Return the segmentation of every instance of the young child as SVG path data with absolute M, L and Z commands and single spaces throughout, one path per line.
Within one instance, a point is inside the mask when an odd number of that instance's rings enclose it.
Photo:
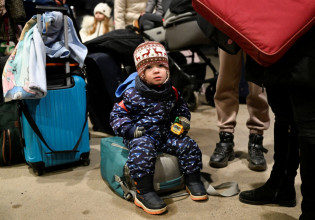
M 200 177 L 200 170 L 202 167 L 202 154 L 196 142 L 186 135 L 190 127 L 190 119 L 191 115 L 186 103 L 180 94 L 171 86 L 167 54 L 165 48 L 158 42 L 149 41 L 139 45 L 134 52 L 134 59 L 138 75 L 135 77 L 134 86 L 127 86 L 123 94 L 122 102 L 115 104 L 111 113 L 110 123 L 116 135 L 123 137 L 125 143 L 129 150 L 129 154 L 127 164 L 131 176 L 135 182 L 137 191 L 134 203 L 148 213 L 153 214 L 160 214 L 166 211 L 166 205 L 162 199 L 158 196 L 153 187 L 153 177 L 157 152 L 163 152 L 177 156 L 181 173 L 183 173 L 186 186 L 186 190 L 190 193 L 191 200 L 207 200 L 208 196 Z M 171 125 L 178 116 L 185 132 L 179 136 L 171 131 Z
M 79 33 L 81 37 L 83 43 L 87 41 L 91 40 L 108 32 L 112 30 L 111 20 L 110 19 L 111 9 L 108 5 L 107 3 L 100 3 L 95 6 L 94 11 L 94 17 L 92 16 L 85 16 L 83 19 L 80 32 Z

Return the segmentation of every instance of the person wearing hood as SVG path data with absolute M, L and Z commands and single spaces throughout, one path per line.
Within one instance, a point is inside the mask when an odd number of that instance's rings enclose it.
M 122 91 L 122 101 L 114 104 L 113 110 L 110 115 L 110 123 L 116 135 L 123 137 L 124 143 L 129 148 L 129 154 L 127 162 L 131 177 L 135 182 L 137 191 L 134 203 L 146 212 L 150 214 L 160 214 L 166 211 L 167 207 L 163 200 L 155 192 L 153 186 L 153 177 L 156 157 L 158 152 L 163 152 L 174 155 L 178 158 L 180 171 L 184 176 L 186 186 L 186 190 L 190 193 L 191 200 L 207 200 L 208 196 L 200 177 L 200 171 L 202 168 L 202 154 L 196 142 L 186 134 L 190 128 L 190 119 L 191 115 L 186 102 L 176 89 L 171 85 L 167 54 L 165 48 L 160 43 L 152 41 L 148 41 L 139 45 L 134 52 L 134 59 L 138 75 L 134 75 L 134 86 L 129 86 L 133 84 L 133 80 L 128 79 L 126 85 L 126 89 Z
M 94 11 L 94 17 L 92 16 L 85 16 L 83 19 L 80 32 L 79 33 L 81 37 L 83 43 L 87 41 L 91 40 L 108 32 L 112 30 L 113 28 L 112 22 L 110 18 L 112 9 L 109 7 L 107 3 L 100 3 L 95 6 Z

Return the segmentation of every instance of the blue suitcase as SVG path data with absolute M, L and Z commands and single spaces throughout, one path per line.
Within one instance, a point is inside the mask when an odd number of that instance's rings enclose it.
M 39 99 L 32 99 L 24 100 L 21 104 L 22 114 L 21 118 L 22 128 L 22 132 L 25 142 L 24 152 L 26 161 L 33 169 L 35 175 L 42 175 L 45 168 L 79 161 L 86 165 L 90 164 L 89 156 L 90 150 L 87 117 L 86 86 L 85 80 L 80 76 L 81 70 L 77 72 L 70 69 L 70 63 L 69 59 L 65 59 L 61 71 L 53 69 L 52 71 L 46 65 L 47 83 L 48 91 L 46 97 Z M 66 18 L 67 9 L 63 7 L 58 7 L 36 6 L 39 30 L 41 30 L 40 13 L 50 10 L 57 10 L 62 12 L 65 16 L 64 28 L 65 38 L 65 45 L 68 49 L 67 25 Z M 56 73 L 58 80 L 48 81 L 51 71 Z
M 36 175 L 42 175 L 44 168 L 73 162 L 80 161 L 85 165 L 89 165 L 89 153 L 90 151 L 86 104 L 86 96 L 85 83 L 84 79 L 78 76 L 73 76 L 74 86 L 70 88 L 52 90 L 48 90 L 47 96 L 41 99 L 23 100 L 25 110 L 22 111 L 22 130 L 25 141 L 25 148 L 24 150 L 26 162 L 32 167 Z M 35 122 L 36 127 L 32 129 L 32 122 L 29 122 L 29 117 Z M 39 136 L 36 128 L 41 132 Z M 27 111 L 30 114 L 27 118 Z

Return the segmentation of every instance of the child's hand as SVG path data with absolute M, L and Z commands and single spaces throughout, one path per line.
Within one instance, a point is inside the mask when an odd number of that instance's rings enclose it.
M 126 137 L 130 139 L 136 138 L 140 137 L 144 135 L 146 131 L 144 127 L 139 127 L 133 126 L 135 127 L 130 128 L 126 134 Z
M 185 117 L 181 116 L 179 117 L 180 121 L 180 122 L 184 129 L 184 131 L 189 131 L 190 127 L 190 121 Z

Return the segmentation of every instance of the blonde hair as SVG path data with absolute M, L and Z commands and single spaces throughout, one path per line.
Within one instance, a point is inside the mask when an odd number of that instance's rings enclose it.
M 109 32 L 109 21 L 110 19 L 106 16 L 104 16 L 103 29 L 103 33 L 101 34 L 104 34 L 108 32 Z M 94 18 L 94 22 L 91 30 L 88 31 L 88 35 L 92 35 L 96 30 L 98 21 Z

